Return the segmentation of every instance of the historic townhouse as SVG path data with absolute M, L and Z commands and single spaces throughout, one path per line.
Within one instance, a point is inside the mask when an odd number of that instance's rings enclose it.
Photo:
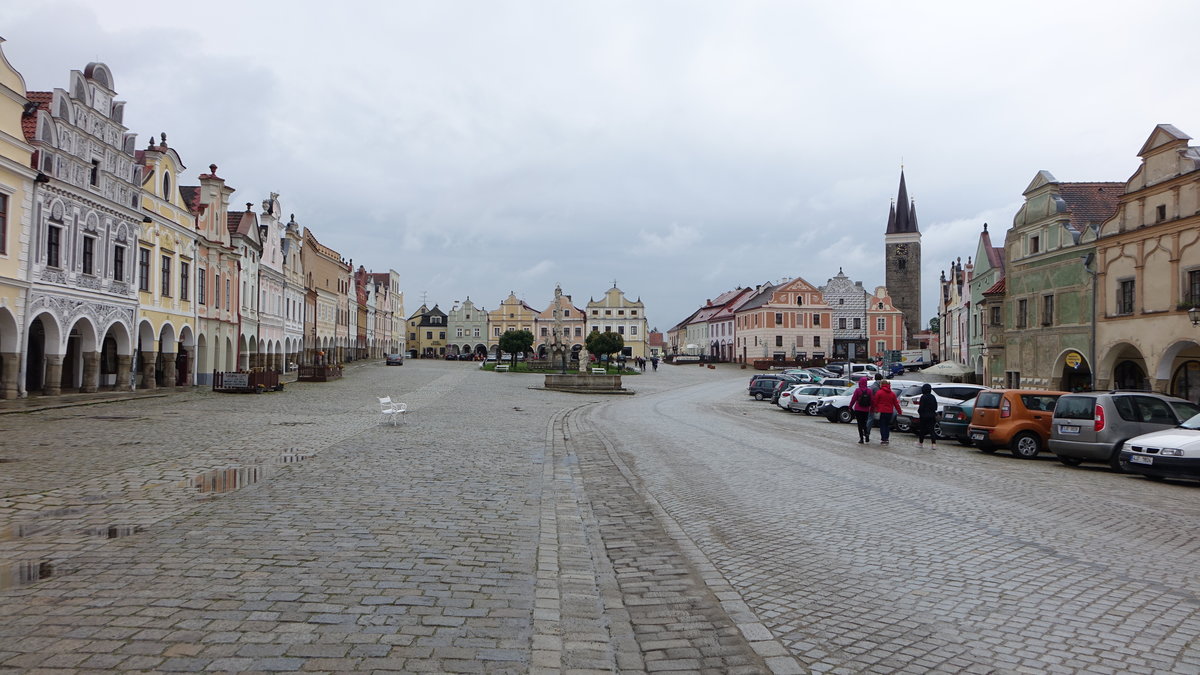
M 371 281 L 374 297 L 376 335 L 380 350 L 379 357 L 388 354 L 405 353 L 405 322 L 403 294 L 399 287 L 399 274 L 394 269 L 384 273 L 372 273 L 367 276 Z
M 824 301 L 818 288 L 799 277 L 777 284 L 765 284 L 759 288 L 758 292 L 738 309 L 735 316 L 738 357 L 744 363 L 762 359 L 786 360 L 791 359 L 826 358 L 833 348 L 832 308 Z
M 484 308 L 475 306 L 468 296 L 462 303 L 453 305 L 448 315 L 449 350 L 452 354 L 482 359 L 487 356 L 488 326 L 487 322 L 488 316 Z
M 448 316 L 436 305 L 430 310 L 424 303 L 408 320 L 408 331 L 409 335 L 408 346 L 410 355 L 419 358 L 441 358 L 447 354 Z
M 826 303 L 832 308 L 833 334 L 832 357 L 838 359 L 864 360 L 871 351 L 868 338 L 868 299 L 871 295 L 865 291 L 861 281 L 853 281 L 839 268 L 838 274 L 828 280 L 826 285 L 819 288 Z
M 867 296 L 867 340 L 871 350 L 871 358 L 875 360 L 883 360 L 889 351 L 905 349 L 908 343 L 906 314 L 894 305 L 886 286 L 877 286 L 873 295 Z
M 280 246 L 284 279 L 284 334 L 285 348 L 289 361 L 289 371 L 302 363 L 310 364 L 311 353 L 305 351 L 306 321 L 310 322 L 315 335 L 315 324 L 311 324 L 313 319 L 310 313 L 306 313 L 307 284 L 302 262 L 303 258 L 302 250 L 304 243 L 303 232 L 292 214 L 283 230 Z
M 31 125 L 36 123 L 39 107 L 27 100 L 24 79 L 9 63 L 0 49 L 0 398 L 11 399 L 22 395 L 25 389 L 21 380 L 21 354 L 24 348 L 26 317 L 26 298 L 29 282 L 31 218 L 34 181 L 38 174 L 31 166 L 33 148 L 26 139 L 22 124 L 27 119 Z
M 286 309 L 284 257 L 283 247 L 285 226 L 280 220 L 282 213 L 278 194 L 273 192 L 263 202 L 258 224 L 261 253 L 258 266 L 258 323 L 256 330 L 258 337 L 258 348 L 253 366 L 283 372 L 292 352 L 285 333 Z
M 587 330 L 599 330 L 605 332 L 616 332 L 622 335 L 625 346 L 622 353 L 626 357 L 647 357 L 646 341 L 648 326 L 645 314 L 645 307 L 640 299 L 630 301 L 614 282 L 614 286 L 606 291 L 600 300 L 590 300 L 587 305 Z M 707 340 L 696 344 L 707 345 Z
M 488 337 L 488 348 L 490 353 L 499 355 L 499 338 L 505 332 L 512 330 L 526 330 L 535 335 L 534 330 L 535 322 L 538 312 L 515 296 L 515 292 L 510 292 L 509 296 L 502 302 L 498 308 L 488 313 L 488 327 L 491 332 Z
M 196 336 L 195 277 L 197 248 L 196 219 L 184 200 L 179 187 L 179 178 L 186 169 L 175 149 L 168 146 L 165 132 L 157 145 L 151 138 L 149 146 L 134 155 L 142 169 L 141 207 L 145 213 L 138 241 L 138 267 L 148 271 L 147 283 L 139 285 L 139 306 L 137 336 L 140 371 L 138 387 L 148 389 L 194 384 L 193 364 Z
M 709 348 L 708 353 L 711 359 L 723 362 L 732 361 L 735 357 L 734 343 L 736 338 L 735 319 L 736 310 L 753 295 L 753 288 L 740 288 L 725 292 L 709 302 L 717 309 L 707 319 L 708 326 L 707 330 Z M 655 351 L 652 346 L 648 343 L 651 352 Z
M 570 352 L 572 360 L 577 360 L 579 352 L 583 349 L 588 331 L 583 310 L 573 305 L 571 295 L 561 294 L 561 287 L 556 286 L 556 293 L 554 298 L 546 309 L 538 314 L 535 320 L 535 331 L 534 350 L 539 358 L 549 358 L 553 347 L 556 322 L 556 308 L 559 313 L 564 333 L 563 340 Z M 596 328 L 594 323 L 592 329 Z
M 196 363 L 196 385 L 211 385 L 213 372 L 235 371 L 238 365 L 239 319 L 237 308 L 239 287 L 238 282 L 239 258 L 231 243 L 228 221 L 229 200 L 234 191 L 216 172 L 217 165 L 209 164 L 209 173 L 199 175 L 200 185 L 180 188 L 184 201 L 195 216 L 197 234 L 195 303 L 197 316 Z
M 239 371 L 245 371 L 260 364 L 259 311 L 259 291 L 258 286 L 260 262 L 262 251 L 257 216 L 252 210 L 252 204 L 247 201 L 245 210 L 232 211 L 228 213 L 227 225 L 230 233 L 230 242 L 239 261 L 235 286 L 238 290 L 238 354 L 237 367 Z
M 30 250 L 30 287 L 27 299 L 27 328 L 24 383 L 27 391 L 57 396 L 62 390 L 95 391 L 99 386 L 129 389 L 139 284 L 149 283 L 149 270 L 134 270 L 134 259 L 143 214 L 140 209 L 140 169 L 135 160 L 135 136 L 122 124 L 125 102 L 116 101 L 112 74 L 103 63 L 91 63 L 82 71 L 72 71 L 68 88 L 26 94 L 31 103 L 22 127 L 27 140 L 36 150 L 32 160 L 39 173 L 35 185 Z
M 687 353 L 696 354 L 694 350 L 689 352 L 686 348 L 687 347 L 686 336 L 687 327 L 700 310 L 696 311 L 668 330 L 666 334 L 666 343 L 669 349 L 669 354 L 682 354 Z
M 1139 151 L 1140 166 L 1124 186 L 1115 215 L 1102 224 L 1096 245 L 1097 331 L 1097 388 L 1151 388 L 1196 401 L 1200 400 L 1200 330 L 1189 320 L 1188 309 L 1200 306 L 1200 148 L 1188 144 L 1190 137 L 1168 123 L 1157 126 Z
M 709 303 L 699 309 L 687 322 L 683 338 L 685 352 L 689 354 L 702 355 L 710 355 L 710 320 L 720 311 L 721 307 L 714 307 Z
M 343 363 L 348 321 L 348 289 L 351 269 L 336 251 L 321 244 L 307 226 L 304 230 L 304 243 L 302 247 L 302 264 L 306 275 L 307 303 L 314 317 L 312 328 L 306 345 L 308 353 L 305 362 L 320 365 L 332 365 Z
M 964 365 L 968 362 L 969 348 L 968 326 L 970 319 L 970 292 L 969 285 L 973 268 L 970 258 L 964 267 L 960 258 L 950 264 L 949 276 L 944 270 L 940 279 L 939 313 L 939 361 L 952 361 Z
M 353 359 L 362 359 L 368 357 L 370 345 L 373 338 L 373 328 L 369 325 L 373 318 L 374 310 L 369 304 L 372 298 L 367 287 L 367 270 L 360 265 L 358 269 L 352 271 L 351 281 L 352 285 L 352 293 L 350 299 L 350 331 Z
M 987 223 L 984 223 L 977 244 L 977 248 L 973 259 L 975 262 L 971 279 L 968 284 L 971 310 L 970 321 L 967 328 L 967 337 L 968 345 L 966 365 L 974 370 L 974 381 L 980 383 L 989 381 L 989 374 L 991 370 L 988 365 L 991 355 L 987 348 L 986 322 L 990 311 L 995 307 L 994 296 L 989 296 L 989 302 L 984 302 L 985 292 L 993 289 L 997 283 L 1005 278 L 1005 253 L 1003 247 L 993 247 Z
M 1025 202 L 1015 215 L 1005 240 L 1005 276 L 998 303 L 988 303 L 977 312 L 977 319 L 988 336 L 988 358 L 985 362 L 983 385 L 1044 387 L 1061 391 L 1091 388 L 1094 357 L 1092 350 L 1093 287 L 1089 270 L 1095 255 L 1095 238 L 1101 224 L 1114 215 L 1125 186 L 1118 182 L 1060 182 L 1048 171 L 1039 171 L 1024 191 Z M 1002 353 L 994 354 L 996 344 L 1001 344 Z

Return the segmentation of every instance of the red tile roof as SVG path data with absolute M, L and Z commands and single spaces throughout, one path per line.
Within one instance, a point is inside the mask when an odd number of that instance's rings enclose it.
M 37 105 L 39 109 L 49 111 L 53 96 L 53 92 L 30 91 L 26 93 L 26 98 Z M 32 141 L 36 138 L 37 124 L 37 115 L 22 116 L 22 130 L 27 141 Z
M 1005 293 L 1006 287 L 1006 278 L 1001 278 L 1000 280 L 987 289 L 982 292 L 983 295 L 1001 295 Z
M 1095 182 L 1093 183 L 1060 183 L 1060 195 L 1067 204 L 1070 215 L 1069 225 L 1078 232 L 1083 232 L 1090 223 L 1100 224 L 1110 218 L 1116 211 L 1125 187 L 1125 183 L 1115 182 Z

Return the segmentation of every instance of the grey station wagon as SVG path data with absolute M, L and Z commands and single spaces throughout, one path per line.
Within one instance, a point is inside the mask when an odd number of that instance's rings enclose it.
M 1176 426 L 1200 412 L 1200 407 L 1184 399 L 1143 391 L 1113 391 L 1070 394 L 1060 397 L 1054 411 L 1049 446 L 1061 462 L 1069 466 L 1076 466 L 1085 461 L 1106 463 L 1115 470 L 1120 470 L 1120 452 L 1125 441 L 1136 436 Z

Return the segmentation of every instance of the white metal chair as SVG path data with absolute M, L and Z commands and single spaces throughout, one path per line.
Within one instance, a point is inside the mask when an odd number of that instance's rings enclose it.
M 395 426 L 397 418 L 401 418 L 406 411 L 406 404 L 402 402 L 395 402 L 389 397 L 380 397 L 379 400 L 381 416 L 380 423 L 387 419 Z

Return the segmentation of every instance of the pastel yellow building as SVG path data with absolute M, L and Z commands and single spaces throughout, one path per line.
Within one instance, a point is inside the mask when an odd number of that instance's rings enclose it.
M 186 169 L 175 149 L 168 146 L 165 133 L 158 144 L 151 140 L 149 147 L 136 153 L 135 158 L 143 166 L 141 204 L 146 216 L 141 225 L 138 241 L 138 264 L 147 274 L 146 282 L 139 286 L 139 308 L 136 328 L 140 360 L 139 388 L 150 389 L 194 384 L 195 319 L 194 290 L 195 259 L 197 246 L 195 220 L 180 192 L 178 179 Z
M 495 355 L 499 354 L 499 339 L 502 334 L 511 330 L 525 330 L 536 336 L 535 327 L 537 317 L 539 313 L 522 300 L 518 299 L 513 291 L 509 296 L 503 301 L 498 308 L 489 312 L 488 317 L 488 347 L 489 353 Z
M 0 50 L 0 398 L 17 398 L 20 394 L 20 357 L 24 337 L 26 290 L 29 276 L 28 252 L 31 223 L 33 181 L 37 174 L 30 166 L 33 147 L 26 141 L 22 128 L 23 110 L 28 103 L 24 79 L 9 63 Z
M 649 358 L 646 341 L 648 328 L 644 305 L 640 299 L 632 301 L 615 285 L 609 289 L 600 300 L 589 300 L 586 310 L 588 327 L 586 331 L 616 332 L 622 336 L 625 346 L 622 353 L 627 358 Z

